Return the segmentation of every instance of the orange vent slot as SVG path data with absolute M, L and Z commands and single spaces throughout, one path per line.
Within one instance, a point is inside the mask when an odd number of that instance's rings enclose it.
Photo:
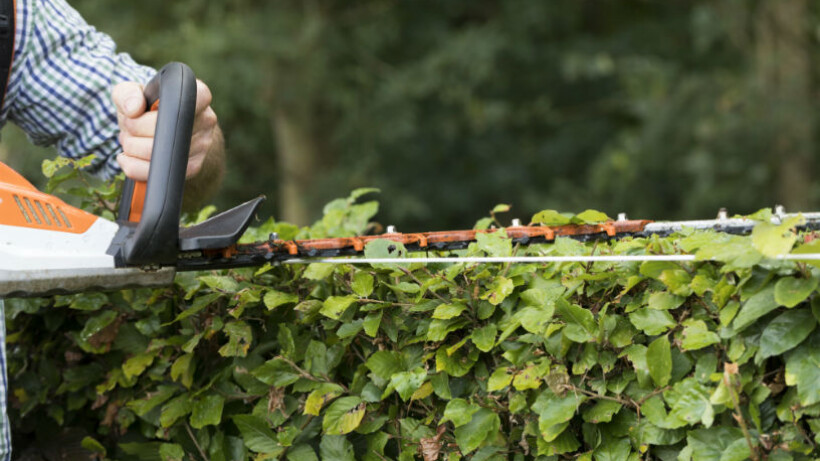
M 91 214 L 70 206 L 58 198 L 38 191 L 35 187 L 18 173 L 0 161 L 0 225 L 49 230 L 79 234 L 85 232 L 98 218 Z

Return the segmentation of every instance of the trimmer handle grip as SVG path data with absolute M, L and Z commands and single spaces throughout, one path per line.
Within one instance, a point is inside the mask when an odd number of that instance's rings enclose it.
M 119 213 L 119 221 L 138 222 L 134 231 L 122 246 L 121 257 L 125 265 L 175 264 L 178 252 L 179 222 L 196 106 L 196 81 L 193 71 L 183 63 L 173 62 L 164 66 L 145 87 L 144 93 L 148 107 L 152 108 L 160 101 L 147 183 L 142 184 L 126 178 Z

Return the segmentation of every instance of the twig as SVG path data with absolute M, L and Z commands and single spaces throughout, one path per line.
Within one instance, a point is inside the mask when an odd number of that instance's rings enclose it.
M 185 426 L 185 427 L 189 436 L 199 452 L 200 455 L 204 461 L 209 461 L 209 459 L 202 448 L 199 444 L 194 435 L 188 423 L 186 421 Z
M 399 267 L 399 269 L 414 280 L 421 287 L 423 284 L 411 271 L 403 267 Z M 429 291 L 440 300 L 445 303 L 448 303 L 448 300 L 443 297 L 434 291 L 428 289 L 425 291 Z
M 751 436 L 740 408 L 739 398 L 734 385 L 730 380 L 732 375 L 733 375 L 729 369 L 724 369 L 723 379 L 724 385 L 728 388 L 735 410 L 734 415 L 736 420 L 740 426 L 745 438 L 750 451 L 750 456 L 753 461 L 761 461 L 754 446 L 751 439 Z M 738 373 L 736 364 L 734 368 L 735 373 Z

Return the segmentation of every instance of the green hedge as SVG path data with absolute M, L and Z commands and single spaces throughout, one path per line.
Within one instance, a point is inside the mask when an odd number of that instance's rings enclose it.
M 172 287 L 7 302 L 11 418 L 18 452 L 76 449 L 77 445 L 108 459 L 207 460 L 281 459 L 296 460 L 523 460 L 527 459 L 668 460 L 814 459 L 820 455 L 820 353 L 818 268 L 765 257 L 783 251 L 814 251 L 818 246 L 789 231 L 794 221 L 781 226 L 761 224 L 750 237 L 688 231 L 670 238 L 643 238 L 585 244 L 560 237 L 555 243 L 515 248 L 502 231 L 480 236 L 465 255 L 697 254 L 703 261 L 680 263 L 449 264 L 392 266 L 298 265 L 180 275 Z M 283 238 L 351 235 L 363 231 L 378 208 L 375 202 L 358 203 L 358 193 L 327 205 L 324 218 L 308 230 L 270 221 L 248 233 L 249 240 L 276 230 Z M 371 255 L 387 254 L 389 243 L 381 241 L 367 247 Z M 495 217 L 479 222 L 487 227 Z

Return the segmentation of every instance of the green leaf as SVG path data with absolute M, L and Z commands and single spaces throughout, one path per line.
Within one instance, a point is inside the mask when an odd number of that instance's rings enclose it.
M 570 223 L 570 218 L 554 210 L 544 210 L 535 214 L 532 218 L 532 223 L 537 224 L 542 224 L 550 226 L 556 226 L 565 225 Z
M 297 381 L 300 377 L 289 364 L 280 358 L 276 358 L 266 362 L 252 371 L 252 375 L 267 385 L 278 387 L 284 387 Z
M 664 291 L 662 292 L 656 292 L 651 294 L 648 301 L 648 306 L 650 309 L 663 310 L 669 310 L 674 309 L 682 305 L 685 300 L 685 297 L 674 295 Z
M 592 312 L 577 305 L 571 304 L 560 298 L 556 303 L 556 308 L 557 312 L 567 324 L 563 331 L 564 335 L 572 341 L 581 343 L 597 339 L 598 327 Z
M 356 429 L 361 422 L 365 414 L 365 406 L 360 397 L 353 396 L 339 398 L 335 401 L 327 408 L 322 424 L 325 433 L 329 435 L 341 435 L 349 433 Z
M 800 404 L 806 407 L 820 402 L 820 333 L 815 332 L 788 355 L 786 360 L 785 381 L 788 386 L 796 386 Z
M 74 296 L 69 305 L 70 309 L 85 311 L 97 311 L 109 303 L 108 298 L 105 294 L 99 293 L 92 293 L 88 294 L 84 294 L 79 296 Z
M 163 385 L 158 387 L 155 391 L 150 393 L 143 399 L 129 401 L 127 406 L 139 416 L 143 416 L 157 406 L 169 399 L 178 391 L 178 387 Z
M 596 424 L 601 423 L 606 423 L 611 422 L 613 417 L 621 408 L 623 404 L 610 400 L 599 400 L 592 406 L 583 411 L 583 417 L 584 421 Z
M 436 307 L 432 315 L 432 318 L 446 320 L 459 316 L 467 307 L 464 303 L 454 303 L 452 304 L 441 304 Z
M 427 377 L 427 373 L 422 367 L 418 367 L 410 371 L 394 373 L 391 377 L 391 383 L 404 401 L 410 400 L 413 395 L 423 384 Z
M 224 296 L 220 293 L 211 293 L 203 296 L 199 296 L 194 300 L 189 308 L 179 313 L 174 320 L 176 322 L 192 316 L 196 314 L 210 305 L 217 300 Z
M 486 408 L 482 408 L 473 415 L 469 423 L 456 428 L 454 432 L 455 438 L 460 450 L 466 454 L 476 450 L 483 442 L 491 437 L 500 428 L 500 418 L 496 413 Z
M 699 429 L 689 432 L 687 436 L 687 444 L 692 450 L 692 459 L 699 461 L 720 461 L 723 454 L 734 441 L 744 436 L 738 428 L 723 427 L 721 426 L 708 429 Z
M 534 366 L 529 366 L 516 374 L 513 380 L 513 386 L 516 390 L 521 391 L 532 389 L 537 389 L 541 384 L 541 378 L 536 367 Z
M 686 350 L 697 350 L 720 342 L 720 338 L 715 332 L 710 331 L 706 323 L 701 320 L 690 320 L 683 322 L 684 328 L 682 335 L 681 349 Z
M 356 461 L 352 444 L 347 439 L 345 436 L 333 435 L 326 435 L 322 437 L 320 445 L 320 456 L 323 461 Z
M 497 332 L 497 328 L 495 324 L 490 324 L 483 327 L 473 330 L 470 337 L 473 343 L 481 352 L 488 352 L 492 350 Z
M 354 275 L 351 287 L 354 293 L 360 297 L 366 298 L 366 297 L 370 296 L 373 291 L 374 285 L 374 278 L 370 273 L 362 271 L 357 271 Z
M 200 429 L 208 425 L 213 425 L 217 426 L 221 423 L 223 406 L 225 401 L 224 397 L 218 394 L 211 394 L 193 403 L 192 411 L 190 419 L 190 423 L 193 428 Z
M 94 335 L 102 330 L 113 322 L 118 316 L 118 312 L 110 310 L 109 311 L 105 311 L 98 315 L 90 318 L 85 324 L 84 329 L 80 332 L 80 336 L 84 341 L 88 341 Z
M 447 347 L 440 347 L 436 353 L 436 372 L 444 371 L 451 376 L 456 377 L 460 377 L 466 375 L 472 368 L 478 358 L 478 352 L 465 354 L 462 349 L 451 354 L 447 353 Z
M 587 398 L 579 393 L 568 392 L 565 396 L 556 395 L 550 390 L 545 390 L 539 396 L 532 408 L 539 416 L 539 427 L 541 436 L 548 442 L 555 440 L 565 428 L 567 423 L 571 420 L 580 406 Z
M 319 459 L 316 454 L 316 453 L 312 447 L 306 444 L 302 444 L 294 447 L 288 451 L 286 455 L 288 461 L 319 461 Z
M 160 445 L 159 452 L 162 461 L 182 461 L 185 457 L 185 453 L 181 445 L 176 444 L 172 444 L 164 443 Z
M 263 301 L 268 310 L 272 310 L 279 306 L 290 303 L 298 303 L 300 298 L 296 295 L 291 293 L 284 293 L 279 291 L 273 290 L 268 290 L 264 296 Z
M 750 240 L 746 237 L 733 235 L 721 235 L 717 236 L 706 234 L 709 238 L 709 243 L 701 247 L 696 254 L 696 260 L 701 261 L 717 261 L 725 263 L 723 271 L 735 270 L 741 268 L 749 268 L 759 263 L 763 258 L 762 254 L 753 247 Z
M 323 315 L 332 319 L 338 320 L 348 307 L 352 304 L 357 301 L 358 297 L 351 295 L 347 296 L 329 296 L 323 303 L 323 305 L 319 312 Z
M 107 452 L 106 448 L 102 444 L 92 437 L 86 436 L 81 440 L 81 446 L 87 450 L 102 456 L 104 458 Z
M 319 416 L 321 409 L 324 405 L 326 403 L 341 395 L 345 391 L 342 387 L 333 383 L 322 383 L 309 394 L 305 402 L 303 414 L 317 416 Z
M 816 328 L 817 324 L 810 309 L 806 308 L 787 311 L 772 320 L 765 328 L 760 338 L 759 344 L 760 348 L 757 355 L 759 359 L 763 359 L 782 354 L 792 349 L 804 341 L 811 333 Z
M 275 453 L 281 451 L 278 440 L 271 430 L 268 424 L 263 418 L 252 415 L 235 415 L 231 419 L 240 431 L 245 445 L 249 449 L 258 453 Z
M 225 325 L 223 331 L 229 336 L 229 342 L 221 347 L 218 352 L 222 357 L 245 357 L 253 340 L 253 334 L 250 326 L 242 321 L 232 321 Z
M 405 247 L 402 243 L 396 242 L 386 239 L 379 239 L 368 242 L 365 246 L 364 252 L 366 258 L 376 258 L 380 259 L 387 258 L 403 258 L 407 256 L 407 251 Z M 409 264 L 383 264 L 379 263 L 371 266 L 377 269 L 393 270 L 398 267 L 409 268 Z
M 189 394 L 183 394 L 167 402 L 162 408 L 160 418 L 160 425 L 164 428 L 169 428 L 179 419 L 191 412 L 192 407 Z
M 765 256 L 772 257 L 789 253 L 797 239 L 797 235 L 791 230 L 797 225 L 805 221 L 802 217 L 797 216 L 786 219 L 782 224 L 776 225 L 769 222 L 761 222 L 754 227 L 751 237 L 753 246 Z
M 502 213 L 509 212 L 510 208 L 512 207 L 508 204 L 498 204 L 492 209 L 491 214 Z
M 514 376 L 509 373 L 508 367 L 499 367 L 493 372 L 488 381 L 487 391 L 490 392 L 501 390 L 510 385 L 512 381 Z
M 476 233 L 476 244 L 478 249 L 484 252 L 489 256 L 495 256 L 500 257 L 512 255 L 512 240 L 509 238 L 504 230 L 496 230 L 498 231 L 486 233 L 482 232 Z
M 779 304 L 791 309 L 802 302 L 818 287 L 818 279 L 814 277 L 806 278 L 785 277 L 778 280 L 775 286 L 775 301 Z
M 403 371 L 401 360 L 399 353 L 391 351 L 384 350 L 375 352 L 368 358 L 365 365 L 371 372 L 380 378 L 387 380 L 391 378 L 393 374 Z
M 485 292 L 480 298 L 486 300 L 492 304 L 497 306 L 507 298 L 514 290 L 514 284 L 512 280 L 502 276 L 497 276 L 490 284 Z
M 669 414 L 670 419 L 679 421 L 680 425 L 702 423 L 707 427 L 711 426 L 714 417 L 714 413 L 710 401 L 710 389 L 699 382 L 694 378 L 688 378 L 676 383 L 671 390 L 664 392 L 664 397 L 671 410 Z
M 572 222 L 582 224 L 592 224 L 604 222 L 612 220 L 606 214 L 596 210 L 588 209 L 576 215 L 572 218 Z
M 153 362 L 157 354 L 156 350 L 153 352 L 147 352 L 135 355 L 127 360 L 121 367 L 126 378 L 129 378 L 141 375 Z
M 774 294 L 775 288 L 773 285 L 769 285 L 748 299 L 743 305 L 732 323 L 735 330 L 739 331 L 750 325 L 763 316 L 776 309 L 779 305 L 775 299 Z
M 376 337 L 381 321 L 383 315 L 382 311 L 376 311 L 378 312 L 373 312 L 367 315 L 364 320 L 363 325 L 364 330 L 367 335 L 374 338 Z
M 659 387 L 663 387 L 667 385 L 671 379 L 672 365 L 672 359 L 670 342 L 666 336 L 660 336 L 649 345 L 647 349 L 647 353 L 646 357 L 649 373 L 655 383 Z
M 631 452 L 631 444 L 629 438 L 621 438 L 617 439 L 609 439 L 595 450 L 593 454 L 595 461 L 617 461 L 628 460 Z
M 658 279 L 665 284 L 674 295 L 686 297 L 692 294 L 693 290 L 690 286 L 692 279 L 688 272 L 682 269 L 676 269 L 672 270 L 666 270 L 662 271 Z
M 473 415 L 481 409 L 481 407 L 473 404 L 461 398 L 457 398 L 449 401 L 444 410 L 443 416 L 439 422 L 439 426 L 449 421 L 457 428 L 466 424 L 472 420 Z
M 328 277 L 334 272 L 335 268 L 333 264 L 325 263 L 313 263 L 308 265 L 308 266 L 303 274 L 303 277 L 309 280 L 313 280 L 317 281 L 326 279 Z
M 238 289 L 239 285 L 232 277 L 224 276 L 208 275 L 206 276 L 200 276 L 199 280 L 204 283 L 213 290 L 230 293 L 235 293 Z

